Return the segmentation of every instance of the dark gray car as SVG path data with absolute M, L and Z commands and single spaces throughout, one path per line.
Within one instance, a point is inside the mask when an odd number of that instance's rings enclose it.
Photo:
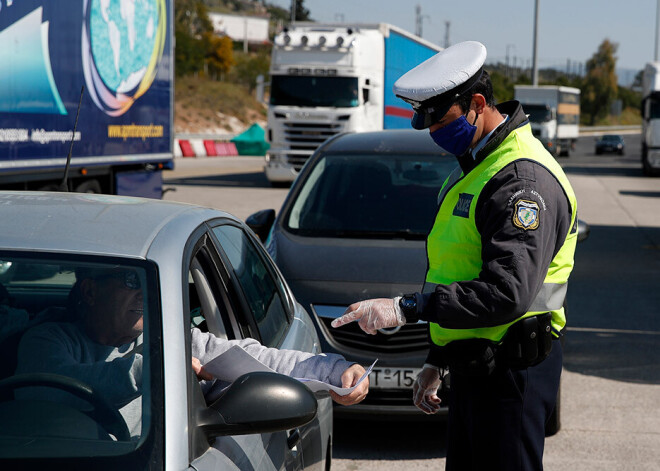
M 455 158 L 435 145 L 427 132 L 397 130 L 342 135 L 328 141 L 311 157 L 293 185 L 274 223 L 274 210 L 265 210 L 248 218 L 248 224 L 260 235 L 298 299 L 311 313 L 325 352 L 338 352 L 350 359 L 366 365 L 378 358 L 378 363 L 370 378 L 370 393 L 362 403 L 351 408 L 335 407 L 335 413 L 366 414 L 387 416 L 394 414 L 423 417 L 413 404 L 411 387 L 428 351 L 427 323 L 423 322 L 392 329 L 382 329 L 374 336 L 364 334 L 355 323 L 333 330 L 329 322 L 341 315 L 349 304 L 364 299 L 395 296 L 421 290 L 427 266 L 425 250 L 426 236 L 432 226 L 437 209 L 437 195 L 444 180 L 457 164 Z

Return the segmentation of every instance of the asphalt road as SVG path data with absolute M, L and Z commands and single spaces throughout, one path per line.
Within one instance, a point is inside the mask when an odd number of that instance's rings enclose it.
M 568 331 L 564 352 L 564 370 L 562 378 L 562 430 L 546 440 L 545 470 L 552 471 L 660 470 L 660 178 L 643 177 L 641 170 L 639 135 L 626 135 L 627 152 L 624 156 L 594 155 L 594 137 L 581 137 L 571 158 L 559 158 L 577 194 L 580 218 L 590 223 L 590 237 L 578 246 L 575 269 L 571 277 L 568 295 Z M 446 438 L 443 424 L 429 421 L 412 423 L 336 421 L 333 469 L 350 471 L 375 470 L 385 467 L 389 470 L 443 469 Z M 249 157 L 176 159 L 177 169 L 166 176 L 166 187 L 176 189 L 165 194 L 164 199 L 196 203 L 223 209 L 243 219 L 259 209 L 279 208 L 286 195 L 287 189 L 270 187 L 262 172 L 262 158 Z

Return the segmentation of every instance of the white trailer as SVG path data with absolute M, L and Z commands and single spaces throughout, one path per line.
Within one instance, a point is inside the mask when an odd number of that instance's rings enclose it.
M 579 136 L 580 100 L 580 90 L 572 87 L 558 86 L 527 86 L 515 85 L 515 97 L 522 105 L 524 112 L 528 114 L 533 133 L 554 156 L 569 156 L 570 152 Z
M 643 74 L 642 84 L 643 92 L 641 111 L 642 117 L 642 132 L 641 136 L 642 152 L 642 164 L 644 173 L 649 176 L 660 175 L 660 62 L 651 62 L 646 65 Z
M 275 37 L 271 61 L 271 84 L 266 137 L 271 146 L 266 155 L 265 173 L 271 183 L 292 182 L 308 158 L 326 139 L 343 132 L 356 132 L 409 127 L 412 110 L 408 104 L 394 96 L 392 89 L 394 82 L 407 71 L 443 49 L 438 46 L 389 24 L 338 24 L 294 23 Z

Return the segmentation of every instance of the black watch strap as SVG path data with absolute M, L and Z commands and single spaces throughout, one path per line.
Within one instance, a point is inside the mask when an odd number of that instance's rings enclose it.
M 399 301 L 399 305 L 406 319 L 406 323 L 415 323 L 419 321 L 417 298 L 414 294 L 404 294 Z

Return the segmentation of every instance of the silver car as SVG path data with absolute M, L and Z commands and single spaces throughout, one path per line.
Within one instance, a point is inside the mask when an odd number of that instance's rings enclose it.
M 56 468 L 61 469 L 152 469 L 175 470 L 240 469 L 329 469 L 332 438 L 332 406 L 328 394 L 317 397 L 297 380 L 273 373 L 247 373 L 219 393 L 219 398 L 207 404 L 191 362 L 191 329 L 195 327 L 228 339 L 253 337 L 266 346 L 319 352 L 319 340 L 309 316 L 296 300 L 266 252 L 245 224 L 225 212 L 190 205 L 146 199 L 82 194 L 0 192 L 0 465 L 0 469 Z M 141 341 L 132 349 L 107 360 L 118 363 L 139 351 L 141 393 L 127 405 L 134 405 L 130 416 L 110 405 L 109 392 L 122 385 L 109 373 L 101 379 L 108 386 L 96 389 L 66 374 L 16 373 L 16 365 L 26 362 L 20 355 L 37 356 L 33 361 L 57 362 L 25 347 L 25 339 L 53 320 L 68 329 L 67 314 L 88 294 L 81 284 L 76 299 L 73 288 L 85 273 L 104 273 L 128 293 L 111 302 L 129 302 L 134 293 L 141 293 L 134 311 L 142 327 Z M 129 428 L 127 416 L 136 422 Z

